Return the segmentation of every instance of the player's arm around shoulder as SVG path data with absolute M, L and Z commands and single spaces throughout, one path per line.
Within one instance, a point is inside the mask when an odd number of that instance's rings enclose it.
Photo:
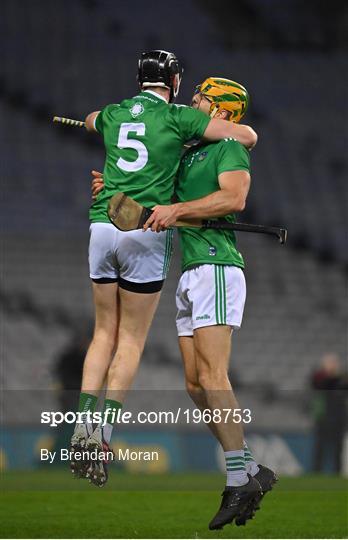
M 250 186 L 251 179 L 249 171 L 241 169 L 239 170 L 227 170 L 223 171 L 218 174 L 218 181 L 220 189 L 202 198 L 182 203 L 177 203 L 173 205 L 173 213 L 177 221 L 188 219 L 206 219 L 223 217 L 236 212 L 240 212 L 244 210 Z
M 256 145 L 258 138 L 257 134 L 250 126 L 226 121 L 226 120 L 213 118 L 210 121 L 204 133 L 204 140 L 211 141 L 216 141 L 228 138 L 233 138 L 250 150 Z
M 251 180 L 250 171 L 250 160 L 248 151 L 237 141 L 229 139 L 220 142 L 217 149 L 216 175 L 220 189 L 204 197 L 186 202 L 180 202 L 166 206 L 157 206 L 153 209 L 153 213 L 145 224 L 144 229 L 150 228 L 154 231 L 158 232 L 174 224 L 179 221 L 194 219 L 206 219 L 222 217 L 226 216 L 235 212 L 239 212 L 244 210 Z M 201 181 L 204 182 L 204 176 Z
M 144 225 L 144 230 L 151 228 L 152 231 L 159 232 L 183 220 L 198 219 L 206 219 L 222 217 L 244 210 L 250 186 L 250 173 L 246 170 L 230 170 L 221 172 L 218 176 L 218 180 L 220 189 L 204 197 L 190 201 L 184 202 L 180 202 L 166 206 L 159 206 L 154 207 L 153 212 Z

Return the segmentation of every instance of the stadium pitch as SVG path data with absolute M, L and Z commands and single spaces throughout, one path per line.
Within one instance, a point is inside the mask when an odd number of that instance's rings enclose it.
M 2 538 L 252 538 L 348 538 L 348 480 L 330 476 L 306 476 L 298 478 L 281 478 L 273 492 L 267 495 L 255 518 L 244 527 L 227 526 L 221 531 L 208 531 L 208 523 L 218 507 L 224 479 L 222 474 L 135 475 L 113 472 L 111 480 L 104 489 L 99 489 L 82 480 L 78 481 L 71 479 L 67 470 L 40 470 L 33 472 L 3 472 L 1 478 L 0 530 Z

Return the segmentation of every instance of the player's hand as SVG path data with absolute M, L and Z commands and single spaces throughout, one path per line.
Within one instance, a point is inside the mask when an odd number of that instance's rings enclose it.
M 151 215 L 145 223 L 143 227 L 144 232 L 150 228 L 154 232 L 160 232 L 165 230 L 175 224 L 177 217 L 177 204 L 171 205 L 158 205 L 154 207 Z
M 102 173 L 94 170 L 92 170 L 91 173 L 93 177 L 91 184 L 92 199 L 94 200 L 96 199 L 99 192 L 104 188 L 103 175 Z

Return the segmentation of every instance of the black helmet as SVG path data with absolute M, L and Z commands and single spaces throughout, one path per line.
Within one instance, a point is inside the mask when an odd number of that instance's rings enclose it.
M 138 63 L 138 74 L 137 79 L 141 88 L 145 87 L 158 86 L 165 87 L 170 89 L 170 103 L 174 100 L 178 94 L 183 71 L 175 55 L 169 52 L 161 50 L 154 50 L 152 51 L 142 53 Z

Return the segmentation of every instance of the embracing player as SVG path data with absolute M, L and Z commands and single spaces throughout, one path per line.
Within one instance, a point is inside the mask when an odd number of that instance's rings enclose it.
M 84 424 L 77 424 L 71 442 L 72 455 L 83 450 L 108 450 L 113 427 L 113 412 L 122 407 L 125 394 L 134 379 L 150 325 L 157 306 L 170 261 L 172 231 L 164 231 L 157 234 L 151 231 L 145 234 L 141 231 L 120 232 L 112 225 L 107 214 L 108 201 L 116 192 L 124 192 L 145 207 L 170 204 L 174 191 L 174 179 L 178 169 L 183 143 L 193 139 L 219 140 L 232 136 L 250 148 L 256 143 L 257 136 L 250 127 L 226 122 L 220 119 L 211 119 L 201 111 L 172 104 L 179 91 L 182 71 L 174 54 L 164 51 L 151 51 L 142 54 L 138 68 L 138 80 L 141 92 L 134 97 L 89 114 L 86 119 L 86 129 L 99 132 L 103 137 L 106 151 L 104 171 L 105 186 L 90 209 L 91 229 L 89 252 L 90 276 L 92 280 L 95 309 L 95 326 L 94 335 L 85 360 L 79 406 L 79 412 L 94 412 L 99 394 L 106 379 L 107 387 L 103 413 L 108 417 L 105 425 L 94 428 L 85 418 Z M 81 462 L 73 458 L 71 464 L 73 474 L 78 477 L 88 476 L 97 486 L 103 486 L 107 480 L 107 467 L 103 460 Z
M 241 327 L 246 291 L 243 270 L 244 264 L 242 256 L 237 249 L 235 235 L 231 231 L 179 228 L 183 273 L 177 289 L 177 325 L 180 347 L 184 363 L 187 389 L 197 406 L 204 410 L 239 409 L 228 376 L 232 329 Z M 178 219 L 223 217 L 229 221 L 235 221 L 234 212 L 243 210 L 250 185 L 250 173 L 249 152 L 234 139 L 227 139 L 213 144 L 198 143 L 187 150 L 181 161 L 176 184 L 176 195 L 179 202 L 169 206 L 157 206 L 145 226 L 155 231 L 160 231 L 174 224 Z M 242 424 L 233 422 L 232 416 L 229 422 L 211 422 L 209 426 L 224 449 L 227 474 L 226 485 L 220 509 L 210 524 L 210 529 L 217 529 L 234 520 L 240 525 L 251 517 L 263 494 L 270 490 L 276 479 L 274 472 L 255 462 L 243 438 Z M 214 77 L 206 80 L 197 88 L 191 104 L 208 116 L 238 122 L 244 115 L 248 105 L 248 95 L 244 87 L 233 81 Z M 96 179 L 93 184 L 94 192 L 98 191 L 102 185 L 100 179 Z
M 179 228 L 183 273 L 178 284 L 176 299 L 178 312 L 176 321 L 180 348 L 184 364 L 187 390 L 198 407 L 206 410 L 239 409 L 228 375 L 232 331 L 241 327 L 246 294 L 243 257 L 236 247 L 236 238 L 234 232 L 214 229 Z M 212 144 L 200 143 L 192 146 L 183 156 L 177 177 L 176 192 L 178 203 L 165 207 L 156 206 L 144 228 L 159 231 L 171 226 L 179 219 L 224 217 L 227 221 L 235 222 L 235 213 L 244 209 L 250 185 L 250 162 L 249 153 L 244 146 L 234 139 L 226 139 Z M 232 416 L 228 422 L 211 422 L 209 426 L 224 449 L 227 477 L 221 507 L 210 524 L 210 529 L 218 529 L 235 519 L 237 524 L 245 523 L 245 519 L 252 516 L 253 502 L 247 515 L 239 516 L 236 501 L 245 498 L 255 489 L 255 479 L 260 483 L 263 494 L 271 490 L 276 478 L 274 472 L 264 466 L 256 464 L 244 440 L 242 422 L 236 423 Z M 246 89 L 235 81 L 213 77 L 204 81 L 197 89 L 191 105 L 212 117 L 237 122 L 245 115 L 249 98 Z M 262 495 L 256 495 L 256 507 Z

